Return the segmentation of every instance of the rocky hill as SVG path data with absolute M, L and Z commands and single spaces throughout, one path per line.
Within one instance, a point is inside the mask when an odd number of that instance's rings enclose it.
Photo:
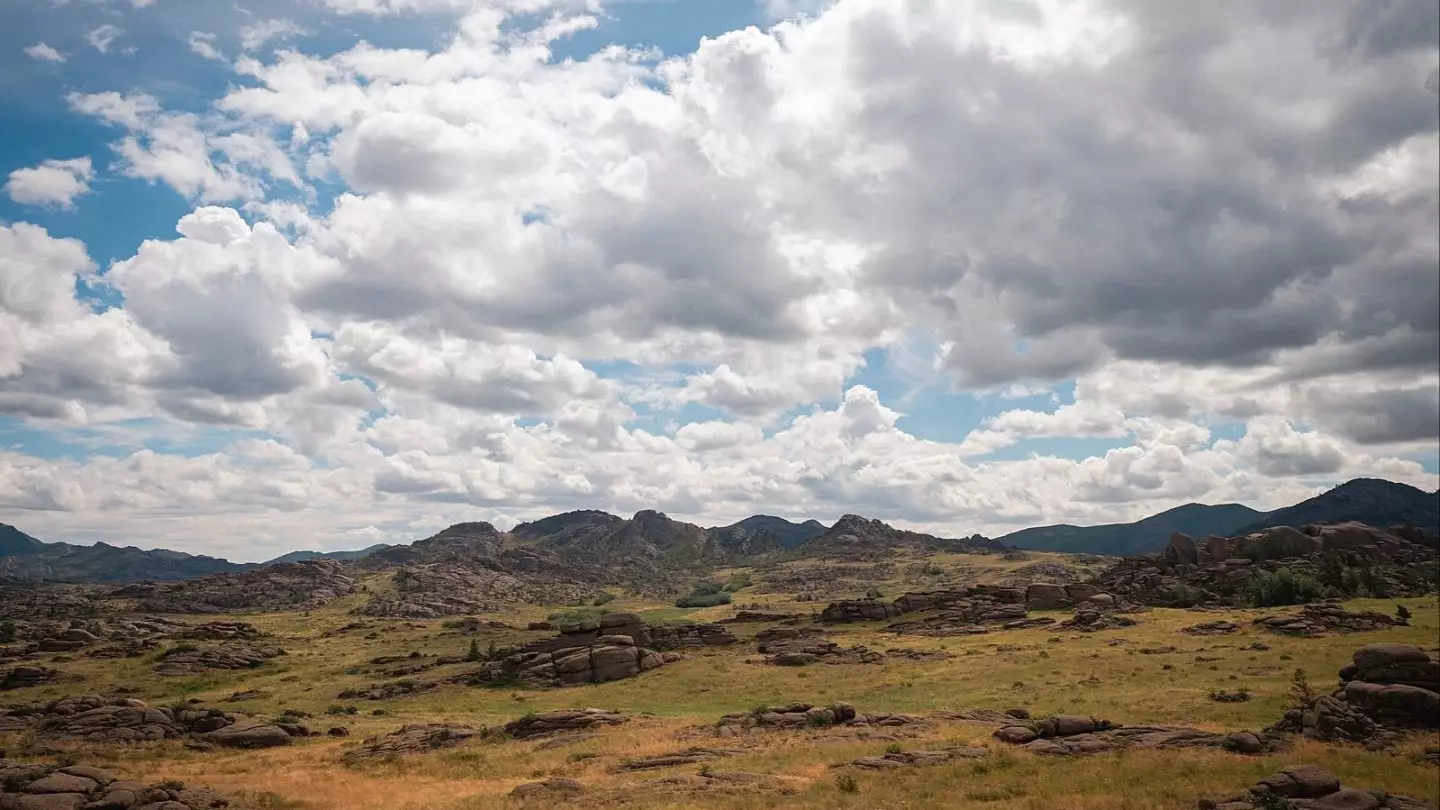
M 829 529 L 798 547 L 802 556 L 851 561 L 878 559 L 891 556 L 900 551 L 947 551 L 964 552 L 1005 550 L 1003 544 L 977 535 L 964 539 L 945 539 L 922 533 L 897 529 L 883 522 L 847 513 Z
M 1432 533 L 1440 532 L 1440 493 L 1424 491 L 1408 485 L 1377 479 L 1360 478 L 1352 480 L 1298 504 L 1266 514 L 1240 529 L 1241 534 L 1275 526 L 1303 526 L 1309 524 L 1338 523 L 1351 521 L 1380 526 L 1402 525 L 1419 527 Z
M 1205 505 L 1191 503 L 1134 522 L 1088 526 L 1061 524 L 1025 529 L 997 538 L 999 542 L 1022 549 L 1072 553 L 1088 553 L 1123 556 L 1153 552 L 1163 549 L 1170 535 L 1177 532 L 1193 536 L 1230 535 L 1264 517 L 1265 513 L 1237 504 Z
M 7 524 L 0 524 L 0 578 L 18 581 L 43 582 L 120 582 L 142 580 L 177 581 L 215 573 L 244 571 L 254 566 L 247 564 L 235 564 L 222 559 L 161 549 L 145 550 L 133 546 L 119 547 L 100 542 L 90 546 L 43 542 Z
M 360 589 L 360 584 L 346 565 L 332 560 L 313 560 L 260 567 L 238 573 L 214 574 L 186 581 L 169 583 L 141 582 L 118 588 L 107 595 L 113 598 L 134 600 L 139 610 L 160 613 L 216 613 L 232 611 L 310 610 Z
M 798 524 L 778 517 L 766 515 L 755 515 L 728 526 L 714 527 L 707 529 L 719 546 L 742 556 L 756 555 L 777 550 L 791 550 L 824 533 L 828 527 L 813 519 Z
M 338 561 L 348 561 L 361 559 L 377 552 L 394 547 L 389 544 L 376 544 L 364 549 L 356 550 L 323 552 L 308 550 L 301 550 L 288 553 L 267 561 L 261 565 L 270 565 L 320 559 L 328 559 Z

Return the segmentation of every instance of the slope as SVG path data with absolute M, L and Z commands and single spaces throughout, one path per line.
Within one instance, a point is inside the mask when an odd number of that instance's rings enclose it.
M 1427 492 L 1408 485 L 1379 479 L 1357 478 L 1298 504 L 1271 512 L 1244 526 L 1237 533 L 1244 533 L 1274 526 L 1286 525 L 1298 527 L 1309 524 L 1355 521 L 1377 526 L 1410 525 L 1434 531 L 1440 530 L 1440 493 Z
M 1083 527 L 1063 524 L 1024 529 L 998 538 L 999 542 L 1022 549 L 1074 553 L 1090 553 L 1123 556 L 1152 552 L 1163 549 L 1171 534 L 1179 532 L 1196 538 L 1211 535 L 1231 536 L 1243 527 L 1263 517 L 1265 513 L 1237 504 L 1206 505 L 1191 503 L 1134 522 Z

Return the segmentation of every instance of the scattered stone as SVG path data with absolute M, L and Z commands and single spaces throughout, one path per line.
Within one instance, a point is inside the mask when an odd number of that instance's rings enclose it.
M 504 732 L 515 739 L 527 739 L 560 733 L 590 730 L 601 727 L 617 725 L 628 722 L 629 718 L 619 713 L 593 708 L 559 710 L 524 716 L 508 723 L 504 727 Z
M 436 750 L 457 747 L 479 738 L 484 730 L 461 724 L 409 724 L 387 734 L 365 739 L 359 747 L 346 752 L 342 758 L 346 763 L 352 764 L 363 761 L 421 754 Z
M 265 634 L 253 625 L 245 622 L 235 621 L 213 621 L 194 626 L 175 634 L 179 638 L 203 640 L 253 640 L 262 638 Z
M 184 581 L 161 583 L 150 582 L 136 583 L 118 588 L 110 593 L 113 598 L 136 598 L 141 610 L 183 614 L 213 614 L 247 611 L 311 610 L 360 589 L 359 581 L 350 576 L 348 567 L 333 560 L 323 558 L 291 563 L 281 563 L 236 573 L 215 574 Z
M 1243 794 L 1219 800 L 1202 799 L 1198 804 L 1199 810 L 1264 810 L 1281 806 L 1304 810 L 1435 810 L 1436 805 L 1426 800 L 1342 786 L 1338 777 L 1321 766 L 1303 764 L 1290 766 L 1259 781 Z

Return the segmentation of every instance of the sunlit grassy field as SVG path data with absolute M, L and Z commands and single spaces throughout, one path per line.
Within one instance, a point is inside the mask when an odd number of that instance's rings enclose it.
M 75 656 L 56 664 L 70 681 L 6 694 L 7 702 L 35 702 L 65 694 L 125 690 L 156 705 L 187 699 L 271 718 L 286 709 L 311 713 L 311 727 L 345 726 L 350 739 L 315 738 L 286 748 L 249 752 L 189 750 L 181 743 L 127 748 L 82 749 L 85 759 L 144 780 L 178 779 L 238 795 L 262 806 L 335 810 L 501 807 L 514 804 L 506 796 L 517 784 L 549 776 L 573 777 L 591 788 L 582 801 L 591 806 L 760 808 L 765 807 L 909 808 L 952 807 L 1101 810 L 1189 810 L 1199 797 L 1230 795 L 1285 764 L 1304 761 L 1329 766 L 1348 783 L 1426 798 L 1440 792 L 1440 770 L 1407 756 L 1438 741 L 1416 736 L 1395 755 L 1301 740 L 1283 754 L 1249 758 L 1216 750 L 1132 752 L 1073 759 L 1038 758 L 992 740 L 988 726 L 944 721 L 890 740 L 862 738 L 842 727 L 716 740 L 709 729 L 721 715 L 773 703 L 848 701 L 864 712 L 926 713 L 941 709 L 1026 707 L 1034 714 L 1085 713 L 1121 723 L 1188 725 L 1211 730 L 1259 729 L 1279 718 L 1297 668 L 1319 689 L 1330 688 L 1356 646 L 1388 640 L 1436 649 L 1440 620 L 1435 598 L 1399 600 L 1415 614 L 1410 627 L 1310 640 L 1277 636 L 1249 627 L 1252 617 L 1289 609 L 1228 612 L 1245 629 L 1229 637 L 1190 637 L 1179 629 L 1222 614 L 1155 609 L 1138 615 L 1140 626 L 1086 635 L 1046 627 L 951 639 L 914 638 L 882 633 L 878 624 L 835 626 L 831 638 L 840 644 L 945 650 L 947 660 L 791 668 L 764 665 L 749 638 L 765 625 L 732 625 L 742 644 L 687 653 L 686 659 L 625 681 L 544 691 L 466 687 L 442 682 L 470 665 L 457 664 L 410 676 L 443 683 L 433 692 L 387 701 L 341 701 L 341 690 L 384 680 L 370 660 L 381 655 L 463 655 L 471 643 L 502 646 L 549 633 L 489 629 L 472 634 L 443 627 L 441 621 L 365 620 L 347 613 L 364 598 L 358 594 L 309 614 L 259 614 L 239 616 L 272 634 L 289 653 L 256 670 L 185 678 L 157 678 L 151 658 L 98 661 Z M 550 748 L 497 737 L 473 746 L 355 768 L 342 765 L 341 756 L 364 738 L 416 722 L 452 722 L 492 727 L 532 711 L 585 706 L 622 710 L 635 719 L 588 740 Z M 639 773 L 611 772 L 626 759 L 709 743 L 746 751 L 710 764 L 715 771 L 744 771 L 784 776 L 786 787 L 693 792 L 646 784 L 660 776 L 698 771 L 692 766 Z M 987 760 L 879 773 L 857 772 L 854 793 L 838 789 L 834 764 L 884 753 L 888 744 L 919 750 L 962 743 L 991 747 Z M 620 596 L 604 609 L 637 611 L 656 619 L 712 619 L 732 614 L 734 606 L 689 610 Z M 809 612 L 821 606 L 745 590 L 735 600 Z M 519 627 L 560 608 L 534 607 L 490 616 Z M 1243 688 L 1254 695 L 1248 703 L 1216 703 L 1209 692 Z M 1397 601 L 1354 601 L 1353 607 L 1394 612 Z M 223 699 L 240 690 L 261 690 L 263 698 L 230 704 Z M 371 626 L 337 635 L 332 631 L 358 619 Z M 1141 653 L 1166 646 L 1176 652 Z

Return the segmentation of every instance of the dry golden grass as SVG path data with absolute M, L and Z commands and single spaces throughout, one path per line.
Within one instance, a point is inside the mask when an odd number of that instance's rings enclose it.
M 746 771 L 786 776 L 794 791 L 737 790 L 688 794 L 646 784 L 661 775 L 697 772 L 695 766 L 640 773 L 611 772 L 625 758 L 663 753 L 712 740 L 707 729 L 720 715 L 778 702 L 847 700 L 864 711 L 926 712 L 947 708 L 1027 706 L 1033 713 L 1084 713 L 1124 723 L 1186 724 L 1214 730 L 1257 729 L 1279 718 L 1294 670 L 1303 669 L 1316 689 L 1329 688 L 1356 646 L 1390 640 L 1435 649 L 1440 618 L 1434 598 L 1399 600 L 1415 614 L 1411 627 L 1318 639 L 1293 639 L 1254 631 L 1249 619 L 1276 611 L 1231 611 L 1224 615 L 1246 626 L 1238 635 L 1192 638 L 1179 629 L 1220 615 L 1157 609 L 1138 615 L 1138 627 L 1088 635 L 1043 628 L 951 639 L 905 638 L 879 632 L 878 624 L 834 627 L 833 639 L 842 644 L 943 649 L 955 657 L 941 661 L 785 668 L 763 665 L 750 642 L 728 650 L 706 650 L 638 678 L 594 686 L 542 691 L 451 686 L 397 701 L 338 701 L 340 690 L 381 680 L 367 661 L 382 654 L 462 655 L 473 637 L 427 622 L 368 620 L 380 637 L 366 640 L 367 629 L 329 637 L 326 633 L 359 618 L 347 614 L 361 599 L 353 597 L 309 614 L 260 614 L 241 617 L 276 635 L 289 654 L 255 671 L 185 679 L 158 679 L 149 659 L 97 661 L 78 657 L 56 664 L 76 681 L 12 693 L 16 702 L 126 686 L 156 705 L 188 698 L 269 717 L 287 708 L 313 713 L 312 726 L 345 725 L 355 736 L 342 740 L 318 738 L 286 748 L 255 752 L 198 752 L 177 744 L 86 752 L 128 776 L 152 780 L 174 778 L 241 795 L 265 807 L 316 810 L 464 810 L 510 806 L 507 794 L 515 785 L 554 774 L 578 779 L 591 787 L 585 805 L 667 808 L 996 808 L 1000 810 L 1181 810 L 1202 796 L 1227 796 L 1285 764 L 1303 761 L 1329 766 L 1348 783 L 1428 798 L 1440 791 L 1437 768 L 1408 757 L 1436 739 L 1415 738 L 1397 756 L 1304 741 L 1280 756 L 1245 757 L 1214 750 L 1131 752 L 1064 760 L 1039 758 L 992 741 L 988 726 L 946 722 L 898 742 L 910 749 L 973 743 L 994 749 L 989 760 L 882 773 L 857 772 L 857 793 L 839 791 L 833 764 L 885 752 L 886 741 L 858 739 L 841 729 L 754 735 L 715 743 L 747 752 L 710 764 L 717 771 Z M 573 744 L 538 751 L 538 743 L 493 739 L 470 747 L 352 769 L 340 757 L 363 738 L 413 722 L 458 722 L 491 727 L 532 711 L 580 706 L 620 709 L 635 716 L 633 722 Z M 547 634 L 485 630 L 473 638 L 502 645 Z M 671 613 L 665 605 L 622 597 L 605 609 Z M 1209 691 L 1243 687 L 1255 696 L 1246 703 L 1213 703 Z M 219 702 L 240 689 L 262 689 L 269 697 L 232 705 Z M 522 625 L 550 611 L 535 608 L 495 618 Z M 357 715 L 328 717 L 325 709 L 342 703 L 358 707 Z M 1353 602 L 1356 607 L 1393 612 L 1395 601 Z M 464 664 L 412 676 L 441 681 Z M 729 615 L 723 607 L 686 612 L 700 619 Z M 735 632 L 746 639 L 760 628 L 736 624 Z M 1145 655 L 1139 650 L 1166 646 L 1179 652 Z M 1256 640 L 1272 647 L 1265 652 L 1246 649 Z

